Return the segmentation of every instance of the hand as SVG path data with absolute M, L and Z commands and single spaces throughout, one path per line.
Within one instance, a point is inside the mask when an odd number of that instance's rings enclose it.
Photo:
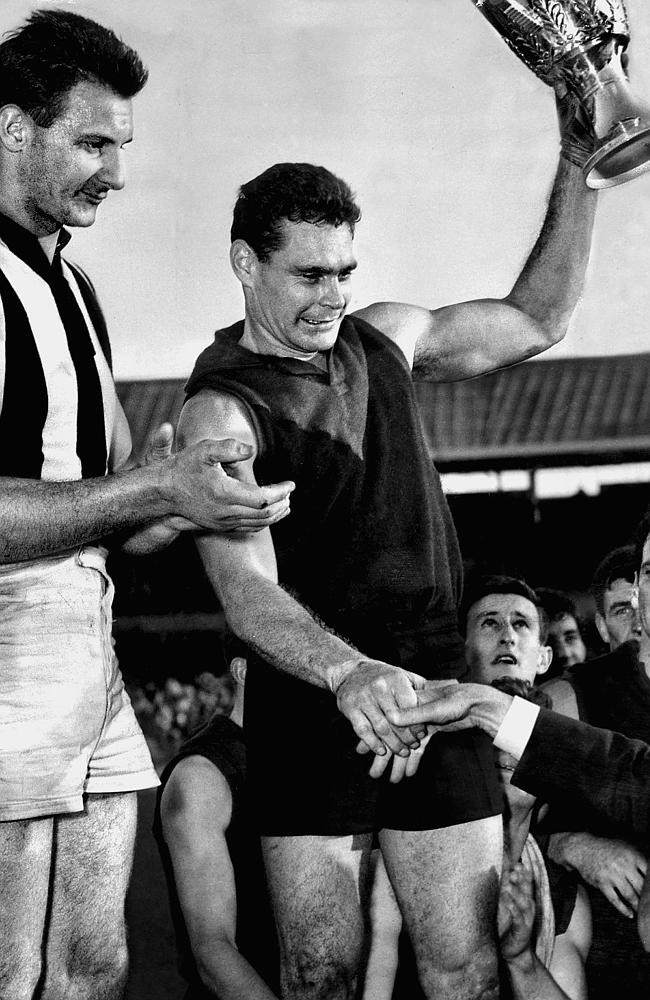
M 378 661 L 362 659 L 345 668 L 342 672 L 332 678 L 331 687 L 336 696 L 339 710 L 350 722 L 356 734 L 369 750 L 382 756 L 389 751 L 398 756 L 408 757 L 411 748 L 419 746 L 419 733 L 425 735 L 425 727 L 415 726 L 413 732 L 409 727 L 392 724 L 388 721 L 387 712 L 417 705 L 416 689 L 425 684 L 424 678 L 395 666 Z
M 404 778 L 413 776 L 416 772 L 425 749 L 434 732 L 430 732 L 420 738 L 419 746 L 411 746 L 409 756 L 396 756 L 390 752 L 380 755 L 376 754 L 368 772 L 370 777 L 377 779 L 382 775 L 390 764 L 391 768 L 390 783 L 396 784 Z M 362 754 L 370 752 L 365 742 L 359 741 L 355 751 Z
M 552 834 L 549 843 L 549 857 L 565 867 L 575 869 L 587 883 L 600 890 L 616 910 L 631 919 L 636 912 L 647 868 L 646 858 L 633 846 L 622 841 L 598 837 L 586 832 Z
M 486 685 L 459 683 L 453 679 L 434 681 L 426 681 L 417 693 L 418 706 L 389 713 L 389 721 L 394 725 L 410 726 L 425 722 L 432 731 L 454 731 L 478 727 L 495 736 L 512 702 L 512 697 Z
M 558 116 L 561 144 L 562 156 L 581 168 L 593 153 L 596 138 L 593 126 L 581 103 L 574 93 L 569 89 L 563 81 L 559 81 L 555 86 L 556 107 Z
M 534 924 L 536 911 L 532 879 L 532 875 L 520 861 L 513 869 L 503 872 L 498 903 L 497 922 L 499 940 L 502 957 L 508 963 L 523 959 L 532 952 L 531 938 Z
M 289 496 L 295 487 L 294 483 L 288 481 L 270 486 L 260 486 L 241 482 L 231 476 L 224 467 L 250 458 L 252 450 L 250 446 L 231 439 L 220 440 L 203 440 L 178 453 L 165 458 L 160 463 L 153 461 L 161 470 L 161 480 L 164 494 L 168 499 L 171 514 L 181 517 L 203 529 L 225 533 L 247 533 L 260 530 L 277 522 L 289 513 Z M 159 451 L 166 446 L 160 439 Z

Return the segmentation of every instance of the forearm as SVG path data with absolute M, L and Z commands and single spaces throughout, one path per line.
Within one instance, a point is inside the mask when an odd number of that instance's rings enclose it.
M 582 290 L 588 259 L 597 200 L 596 192 L 587 188 L 580 168 L 561 156 L 544 223 L 539 236 L 525 264 L 506 301 L 532 318 L 546 333 L 549 346 L 563 337 Z
M 274 582 L 256 574 L 224 574 L 217 591 L 230 626 L 238 637 L 270 664 L 300 679 L 320 687 L 335 690 L 340 679 L 353 662 L 361 661 L 362 657 L 354 648 L 319 623 L 306 608 Z
M 513 1000 L 569 1000 L 568 996 L 560 987 L 547 969 L 540 961 L 531 948 L 514 959 L 506 963 L 512 987 Z
M 276 996 L 248 962 L 231 942 L 224 938 L 210 939 L 205 945 L 195 951 L 195 960 L 201 981 L 217 1000 L 276 1000 Z
M 132 471 L 122 472 L 103 478 L 62 482 L 37 481 L 5 478 L 0 481 L 0 563 L 15 562 L 58 553 L 121 531 L 137 527 L 149 520 L 163 517 L 169 513 L 169 505 L 161 488 L 157 471 L 151 467 Z

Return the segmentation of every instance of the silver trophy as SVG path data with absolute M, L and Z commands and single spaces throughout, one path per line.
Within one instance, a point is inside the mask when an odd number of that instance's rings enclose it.
M 560 90 L 566 88 L 577 97 L 586 117 L 588 128 L 595 138 L 594 151 L 582 167 L 585 180 L 590 188 L 604 188 L 618 185 L 650 169 L 650 108 L 632 95 L 624 65 L 623 54 L 629 41 L 628 19 L 623 0 L 473 0 L 474 4 L 502 36 L 513 51 L 540 79 Z

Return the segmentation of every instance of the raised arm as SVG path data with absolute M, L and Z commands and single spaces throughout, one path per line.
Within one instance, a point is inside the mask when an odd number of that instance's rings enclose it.
M 274 549 L 270 531 L 264 530 L 254 535 L 224 536 L 207 533 L 197 535 L 197 545 L 206 570 L 232 629 L 246 644 L 272 665 L 316 686 L 329 689 L 336 695 L 338 708 L 348 719 L 359 737 L 375 753 L 384 754 L 387 747 L 394 752 L 408 755 L 408 747 L 418 742 L 409 731 L 387 723 L 386 712 L 399 706 L 414 705 L 416 701 L 415 686 L 424 682 L 418 676 L 391 665 L 368 659 L 316 621 L 312 615 L 278 584 Z M 232 397 L 204 389 L 186 404 L 180 418 L 178 431 L 180 447 L 191 447 L 207 433 L 231 434 L 251 445 L 252 458 L 237 464 L 236 474 L 249 483 L 254 484 L 253 463 L 257 446 L 254 430 L 245 408 Z
M 433 310 L 397 303 L 377 303 L 360 311 L 359 315 L 381 330 L 401 347 L 412 366 L 415 377 L 432 381 L 452 381 L 470 378 L 517 363 L 540 353 L 562 340 L 582 290 L 589 253 L 597 196 L 585 186 L 580 167 L 561 156 L 542 229 L 532 250 L 509 294 L 501 299 L 483 299 L 456 304 Z
M 179 762 L 174 769 L 162 794 L 161 817 L 163 836 L 171 858 L 176 889 L 197 969 L 202 983 L 218 1000 L 274 1000 L 274 994 L 236 947 L 237 904 L 234 872 L 225 836 L 232 816 L 232 797 L 228 783 L 214 764 L 200 756 L 191 756 Z

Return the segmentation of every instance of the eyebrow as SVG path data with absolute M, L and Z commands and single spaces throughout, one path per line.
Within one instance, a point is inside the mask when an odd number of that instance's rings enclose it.
M 630 598 L 625 599 L 621 599 L 612 603 L 609 609 L 610 611 L 615 610 L 622 607 L 627 607 L 631 606 L 632 602 Z
M 357 262 L 355 261 L 350 264 L 341 268 L 330 268 L 317 265 L 297 266 L 295 269 L 297 273 L 323 276 L 333 274 L 340 274 L 354 271 L 357 267 Z

